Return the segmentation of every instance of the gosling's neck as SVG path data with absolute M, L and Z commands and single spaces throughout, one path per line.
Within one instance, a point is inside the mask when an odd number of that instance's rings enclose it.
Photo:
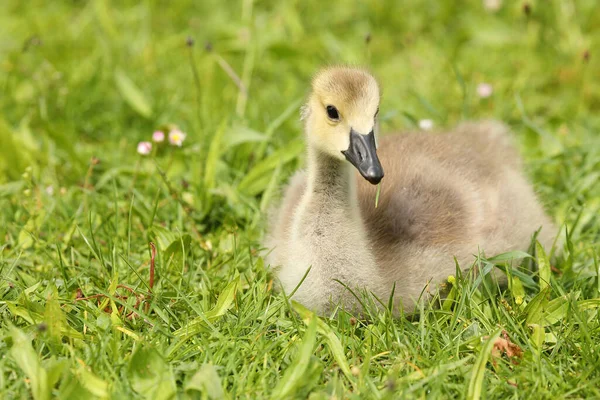
M 353 168 L 347 161 L 337 159 L 315 148 L 309 147 L 308 152 L 308 184 L 306 194 L 309 200 L 328 208 L 337 207 L 341 207 L 345 209 L 349 208 L 357 207 L 356 190 L 356 185 Z
M 341 289 L 331 281 L 339 280 L 352 287 L 358 287 L 368 281 L 373 282 L 378 280 L 375 259 L 372 254 L 361 217 L 357 194 L 355 171 L 350 163 L 330 156 L 309 147 L 308 156 L 308 175 L 307 188 L 297 209 L 292 226 L 292 241 L 298 267 L 297 283 L 310 265 L 312 275 L 308 275 L 307 287 L 316 288 L 313 296 L 322 296 L 324 302 L 331 295 L 335 299 L 339 299 Z

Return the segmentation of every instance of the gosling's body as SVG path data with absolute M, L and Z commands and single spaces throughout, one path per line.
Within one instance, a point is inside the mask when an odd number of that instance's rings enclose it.
M 294 299 L 322 313 L 329 311 L 331 306 L 339 303 L 350 309 L 358 305 L 354 297 L 341 282 L 351 289 L 367 289 L 386 303 L 395 284 L 394 300 L 410 312 L 428 284 L 431 290 L 455 271 L 454 257 L 464 269 L 470 267 L 479 249 L 490 255 L 513 250 L 526 250 L 535 231 L 542 228 L 538 238 L 545 247 L 550 247 L 556 232 L 521 170 L 521 163 L 517 153 L 510 144 L 509 133 L 505 126 L 496 122 L 462 124 L 452 132 L 431 134 L 420 132 L 386 136 L 380 139 L 377 152 L 385 173 L 377 209 L 375 205 L 376 188 L 357 173 L 350 163 L 309 144 L 308 149 L 308 170 L 295 175 L 285 191 L 281 205 L 274 213 L 266 246 L 272 250 L 267 261 L 277 269 L 277 275 L 282 287 L 288 294 L 294 290 L 310 266 L 310 271 L 294 295 Z

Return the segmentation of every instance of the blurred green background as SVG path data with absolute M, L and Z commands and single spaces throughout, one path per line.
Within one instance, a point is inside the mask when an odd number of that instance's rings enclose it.
M 0 2 L 0 312 L 2 320 L 0 347 L 0 385 L 7 397 L 75 396 L 108 397 L 191 393 L 215 381 L 230 396 L 257 398 L 313 391 L 323 396 L 465 396 L 477 351 L 463 335 L 466 329 L 478 340 L 500 326 L 509 328 L 526 355 L 519 368 L 507 362 L 479 377 L 495 396 L 598 396 L 598 321 L 562 309 L 558 325 L 546 327 L 545 353 L 533 341 L 516 292 L 507 293 L 508 308 L 502 308 L 494 294 L 465 304 L 454 318 L 431 309 L 418 321 L 382 319 L 363 331 L 342 318 L 319 325 L 317 341 L 294 316 L 282 295 L 271 294 L 272 278 L 258 255 L 266 212 L 291 173 L 303 165 L 304 148 L 299 112 L 313 74 L 323 65 L 348 63 L 370 68 L 384 89 L 380 114 L 382 134 L 418 128 L 421 120 L 431 120 L 436 129 L 450 128 L 461 120 L 495 118 L 510 125 L 532 181 L 556 223 L 568 225 L 567 246 L 552 278 L 552 297 L 565 304 L 598 296 L 598 245 L 600 238 L 600 6 L 597 0 L 346 1 L 342 2 L 241 0 L 229 1 L 4 0 Z M 137 142 L 151 140 L 152 131 L 174 123 L 188 135 L 181 149 L 157 144 L 149 158 L 136 153 Z M 156 284 L 141 317 L 132 319 L 122 310 L 134 311 L 137 297 L 117 288 L 117 282 L 148 294 L 149 240 L 158 246 Z M 331 337 L 341 337 L 349 362 L 362 368 L 357 377 L 344 370 L 341 356 L 322 347 Z M 146 362 L 155 368 L 150 381 L 166 381 L 165 387 L 148 389 L 143 378 Z M 111 296 L 113 308 L 90 301 L 76 299 L 92 295 Z M 281 375 L 296 368 L 301 379 L 281 383 Z M 34 380 L 29 372 L 47 370 L 47 380 Z M 413 384 L 414 364 L 426 380 Z M 526 289 L 528 301 L 537 293 L 534 280 Z M 482 96 L 481 84 L 491 85 L 492 94 Z M 294 354 L 311 353 L 304 365 Z M 192 325 L 194 335 L 180 336 Z M 207 329 L 194 318 L 210 321 Z M 379 360 L 362 363 L 377 353 Z
M 412 119 L 431 118 L 440 126 L 451 125 L 460 119 L 494 117 L 518 126 L 528 117 L 539 129 L 549 130 L 549 137 L 531 135 L 532 146 L 553 146 L 555 140 L 568 144 L 583 141 L 579 131 L 597 130 L 600 110 L 599 56 L 593 53 L 599 44 L 600 16 L 597 1 L 504 1 L 499 9 L 487 9 L 482 1 L 379 1 L 324 4 L 318 1 L 199 1 L 195 2 L 123 1 L 2 1 L 0 17 L 2 93 L 1 103 L 2 159 L 0 180 L 17 179 L 28 164 L 57 167 L 57 175 L 73 184 L 92 155 L 119 164 L 126 164 L 134 145 L 162 122 L 176 122 L 183 127 L 202 153 L 221 122 L 262 132 L 289 106 L 305 96 L 310 77 L 321 66 L 332 63 L 350 63 L 369 67 L 383 85 L 383 131 L 410 128 Z M 278 147 L 301 135 L 296 112 L 274 134 L 269 147 Z M 247 101 L 241 100 L 239 88 L 218 63 L 225 60 L 247 88 Z M 493 85 L 493 97 L 482 102 L 474 90 L 481 81 Z M 228 156 L 236 169 L 247 165 L 247 151 Z M 117 78 L 121 75 L 138 89 L 132 100 Z M 195 42 L 192 48 L 185 45 L 188 36 Z

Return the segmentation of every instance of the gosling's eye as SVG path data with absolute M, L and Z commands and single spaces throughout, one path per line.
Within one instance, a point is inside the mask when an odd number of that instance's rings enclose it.
M 337 109 L 334 106 L 330 105 L 329 105 L 326 107 L 326 111 L 329 118 L 334 121 L 338 121 L 340 117 L 339 118 L 339 113 Z

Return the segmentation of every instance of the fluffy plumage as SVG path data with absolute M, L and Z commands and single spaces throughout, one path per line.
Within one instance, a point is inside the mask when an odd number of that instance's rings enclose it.
M 375 209 L 376 187 L 367 182 L 339 153 L 348 147 L 348 134 L 351 128 L 365 134 L 376 127 L 375 117 L 379 104 L 379 89 L 373 77 L 365 71 L 348 68 L 332 68 L 320 72 L 313 82 L 313 89 L 304 112 L 308 152 L 308 169 L 294 175 L 285 191 L 282 202 L 272 215 L 265 246 L 271 250 L 266 261 L 276 269 L 282 289 L 290 294 L 311 266 L 310 272 L 294 295 L 295 299 L 321 313 L 327 312 L 332 304 L 341 303 L 350 309 L 358 306 L 353 296 L 338 280 L 353 288 L 367 289 L 386 301 L 395 282 L 394 300 L 410 312 L 428 283 L 440 283 L 455 271 L 454 256 L 464 268 L 469 268 L 479 248 L 489 255 L 512 250 L 526 250 L 535 231 L 542 228 L 538 238 L 544 246 L 550 247 L 556 231 L 522 172 L 520 157 L 511 145 L 508 129 L 501 123 L 490 121 L 463 124 L 449 132 L 429 133 L 417 132 L 381 137 L 377 152 L 385 173 L 382 183 L 379 204 Z M 323 109 L 332 104 L 341 112 L 340 122 L 329 121 Z

